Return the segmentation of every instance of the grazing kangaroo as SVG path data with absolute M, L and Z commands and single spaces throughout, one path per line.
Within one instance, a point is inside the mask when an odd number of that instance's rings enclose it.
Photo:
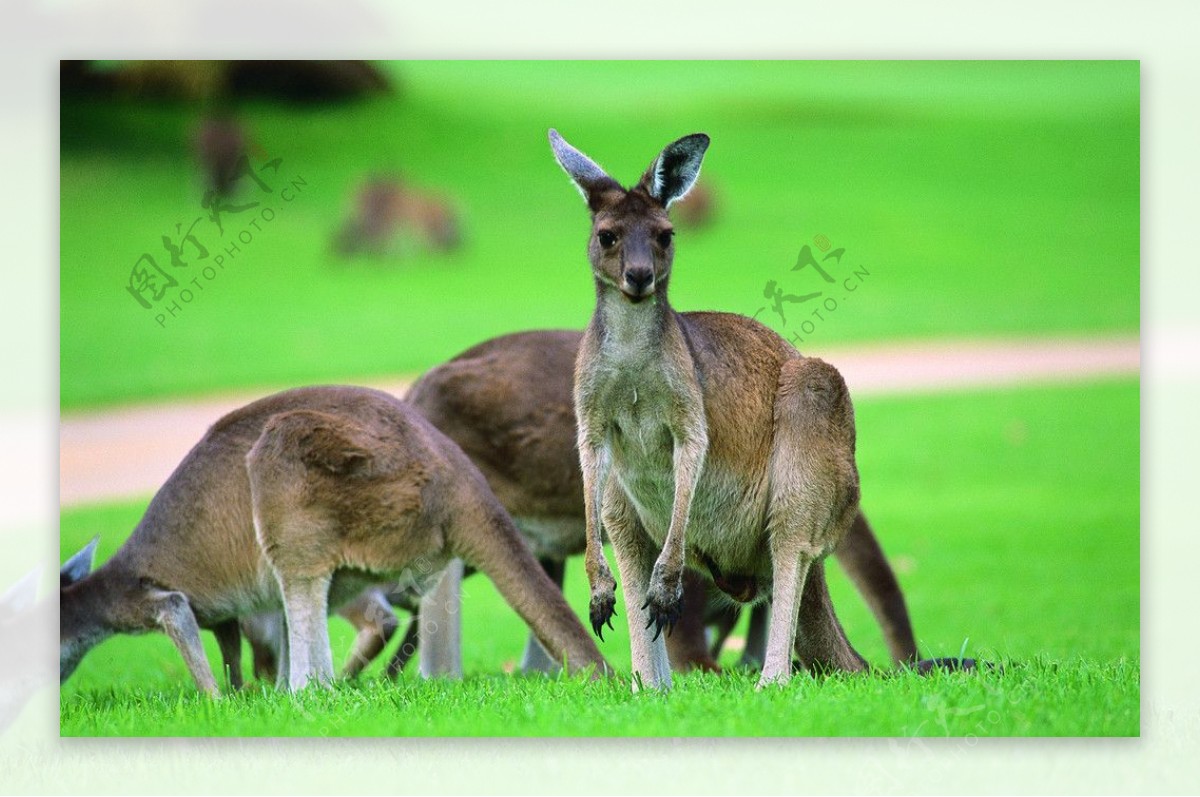
M 827 598 L 822 559 L 836 548 L 857 515 L 859 495 L 853 410 L 845 383 L 832 365 L 802 356 L 778 334 L 750 319 L 728 313 L 675 313 L 666 297 L 675 248 L 667 208 L 696 181 L 710 138 L 700 133 L 668 144 L 635 186 L 627 190 L 552 129 L 549 135 L 555 157 L 583 194 L 593 217 L 588 252 L 596 289 L 596 308 L 582 342 L 575 370 L 575 405 L 587 524 L 585 562 L 591 588 L 590 622 L 598 635 L 614 614 L 616 585 L 601 548 L 601 526 L 608 532 L 622 577 L 636 687 L 670 687 L 671 677 L 662 632 L 671 630 L 681 617 L 684 564 L 708 571 L 717 585 L 737 602 L 756 602 L 770 595 L 772 603 L 766 655 L 758 687 L 790 680 L 799 617 L 814 600 L 821 606 L 799 642 L 825 649 L 841 669 L 864 669 L 866 664 L 848 644 Z
M 598 674 L 607 665 L 557 588 L 540 569 L 482 476 L 460 449 L 404 403 L 384 392 L 352 387 L 312 387 L 278 393 L 230 413 L 213 425 L 160 489 L 127 542 L 95 572 L 79 564 L 63 574 L 60 591 L 60 679 L 67 679 L 87 651 L 112 634 L 163 630 L 173 639 L 199 688 L 214 695 L 218 688 L 200 643 L 199 628 L 226 629 L 238 618 L 283 606 L 287 620 L 287 684 L 294 689 L 333 678 L 326 614 L 379 581 L 402 577 L 418 587 L 428 587 L 451 558 L 458 557 L 485 571 L 549 652 L 575 670 L 595 665 Z
M 334 249 L 339 255 L 352 256 L 360 253 L 382 255 L 398 251 L 400 239 L 407 235 L 418 237 L 434 251 L 447 252 L 457 249 L 462 243 L 462 234 L 457 214 L 447 201 L 416 188 L 395 177 L 373 176 L 356 193 L 356 206 L 353 214 L 334 237 Z

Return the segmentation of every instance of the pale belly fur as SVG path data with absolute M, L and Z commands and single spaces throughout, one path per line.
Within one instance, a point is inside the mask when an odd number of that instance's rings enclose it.
M 328 607 L 331 612 L 354 599 L 367 587 L 382 586 L 391 590 L 408 590 L 417 595 L 423 595 L 435 586 L 448 561 L 446 556 L 420 558 L 404 569 L 390 572 L 370 572 L 351 567 L 340 568 L 333 574 L 328 595 Z M 283 597 L 276 578 L 265 558 L 260 558 L 252 575 L 235 587 L 218 594 L 210 601 L 201 596 L 189 596 L 193 609 L 204 626 L 231 618 L 283 609 Z
M 769 502 L 769 485 L 766 474 L 737 474 L 725 463 L 707 459 L 693 497 L 686 533 L 686 550 L 689 564 L 702 572 L 707 570 L 701 552 L 727 573 L 770 577 L 770 559 L 767 541 L 766 521 Z M 661 547 L 668 533 L 674 501 L 673 443 L 665 424 L 640 424 L 634 432 L 628 424 L 612 435 L 608 452 L 612 462 L 610 477 L 617 479 L 650 537 Z

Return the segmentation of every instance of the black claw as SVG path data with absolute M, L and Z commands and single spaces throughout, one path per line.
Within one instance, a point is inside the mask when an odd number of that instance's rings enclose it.
M 665 609 L 656 606 L 650 608 L 648 620 L 645 627 L 648 631 L 651 626 L 655 626 L 655 634 L 652 641 L 657 641 L 664 629 L 669 637 L 681 616 L 681 609 L 677 606 Z M 645 610 L 651 605 L 648 597 L 641 610 Z
M 615 610 L 610 616 L 606 622 L 607 627 L 611 630 L 615 630 L 612 624 L 612 616 L 616 615 L 615 614 Z
M 612 630 L 611 618 L 615 613 L 615 598 L 593 599 L 590 609 L 590 619 L 594 634 L 603 642 L 603 629 L 606 624 Z

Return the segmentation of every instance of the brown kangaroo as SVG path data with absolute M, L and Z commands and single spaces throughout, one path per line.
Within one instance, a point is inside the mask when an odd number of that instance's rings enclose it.
M 738 603 L 772 600 L 766 655 L 758 687 L 790 680 L 793 648 L 805 663 L 828 662 L 842 669 L 857 670 L 867 666 L 847 641 L 833 610 L 823 578 L 823 558 L 837 548 L 857 515 L 859 495 L 853 410 L 845 383 L 834 368 L 818 359 L 804 357 L 779 335 L 751 319 L 729 313 L 675 313 L 666 297 L 674 254 L 673 231 L 666 209 L 694 185 L 710 138 L 700 133 L 668 144 L 633 188 L 626 189 L 551 129 L 550 142 L 556 158 L 584 196 L 593 217 L 588 249 L 596 293 L 596 308 L 583 339 L 576 364 L 574 395 L 587 524 L 585 562 L 591 588 L 591 622 L 596 633 L 614 614 L 616 584 L 601 548 L 601 526 L 608 532 L 621 571 L 636 687 L 670 688 L 671 676 L 661 631 L 669 631 L 682 616 L 684 563 L 709 572 L 716 584 Z M 820 607 L 797 639 L 798 620 L 813 603 Z
M 583 336 L 579 331 L 539 330 L 506 335 L 483 342 L 423 374 L 404 398 L 436 427 L 457 443 L 479 468 L 554 580 L 561 580 L 563 559 L 584 552 L 585 536 L 583 484 L 576 444 L 577 429 L 572 400 L 574 366 Z M 835 554 L 879 621 L 894 660 L 908 663 L 917 659 L 917 648 L 903 593 L 865 517 L 859 514 Z M 716 597 L 709 604 L 705 579 L 691 576 L 684 579 L 685 603 L 689 608 L 667 640 L 669 658 L 676 669 L 714 669 L 724 635 L 711 648 L 705 638 L 705 617 L 728 633 L 737 619 L 736 605 Z M 760 633 L 766 606 L 757 605 L 743 663 L 761 666 L 766 635 Z M 444 629 L 459 619 L 439 611 L 440 602 L 430 609 L 431 627 Z M 457 671 L 457 665 L 434 651 L 435 671 Z M 540 667 L 535 643 L 526 647 L 526 668 Z M 434 634 L 422 638 L 422 649 L 439 644 Z M 455 588 L 449 577 L 436 588 L 439 592 Z
M 282 606 L 287 618 L 286 680 L 292 690 L 333 677 L 326 613 L 375 583 L 400 577 L 418 589 L 429 586 L 451 558 L 458 557 L 486 572 L 550 654 L 575 670 L 590 667 L 606 672 L 605 662 L 559 591 L 538 566 L 483 477 L 459 448 L 404 403 L 383 392 L 353 387 L 311 387 L 279 393 L 232 412 L 214 424 L 162 486 L 127 542 L 95 573 L 80 565 L 64 569 L 60 590 L 60 679 L 66 680 L 88 650 L 112 634 L 163 630 L 173 639 L 199 688 L 214 695 L 218 688 L 200 643 L 199 628 L 228 629 L 235 619 Z
M 334 238 L 334 249 L 339 255 L 350 256 L 360 253 L 383 255 L 397 250 L 399 239 L 407 235 L 416 236 L 435 251 L 448 252 L 458 248 L 462 242 L 460 223 L 452 206 L 446 201 L 409 185 L 397 177 L 373 176 L 356 192 L 356 206 L 353 213 Z

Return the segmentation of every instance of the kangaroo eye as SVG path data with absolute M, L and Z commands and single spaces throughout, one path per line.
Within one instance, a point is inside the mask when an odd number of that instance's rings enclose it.
M 617 242 L 617 237 L 613 232 L 606 230 L 602 230 L 597 233 L 598 240 L 601 246 L 606 249 L 611 248 Z
M 673 230 L 665 230 L 657 234 L 657 241 L 660 247 L 664 249 L 668 248 L 672 241 L 674 233 Z

